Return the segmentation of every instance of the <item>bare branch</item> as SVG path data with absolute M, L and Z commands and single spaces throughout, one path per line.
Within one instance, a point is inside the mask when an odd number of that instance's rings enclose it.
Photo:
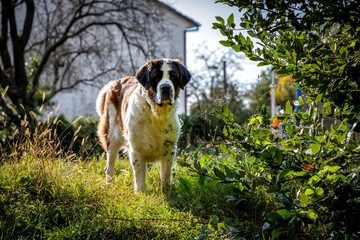
M 24 22 L 23 29 L 23 33 L 21 37 L 22 47 L 24 50 L 27 43 L 29 40 L 32 29 L 32 27 L 34 16 L 35 8 L 33 0 L 26 0 L 26 16 Z
M 89 78 L 79 79 L 72 83 L 72 84 L 65 87 L 61 87 L 55 90 L 53 96 L 54 96 L 60 92 L 67 90 L 73 89 L 73 88 L 82 83 L 92 84 L 94 81 L 95 80 L 103 76 L 112 71 L 116 70 L 115 68 L 111 68 L 104 72 L 102 72 L 96 75 L 91 78 Z

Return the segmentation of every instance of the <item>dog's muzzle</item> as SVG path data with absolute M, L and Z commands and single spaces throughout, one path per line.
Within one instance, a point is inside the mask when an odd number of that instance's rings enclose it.
M 168 84 L 163 84 L 160 86 L 161 96 L 162 100 L 171 100 L 172 90 L 170 85 Z
M 174 104 L 173 103 L 173 91 L 171 85 L 166 83 L 163 83 L 159 88 L 159 90 L 157 100 L 158 105 L 162 106 L 164 103 L 168 103 L 170 105 Z

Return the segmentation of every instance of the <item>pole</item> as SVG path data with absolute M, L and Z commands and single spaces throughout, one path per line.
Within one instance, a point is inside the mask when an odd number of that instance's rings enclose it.
M 224 89 L 225 95 L 227 92 L 227 83 L 226 68 L 226 61 L 223 61 L 223 77 Z
M 270 84 L 271 92 L 271 117 L 275 116 L 276 101 L 275 100 L 275 73 L 276 72 L 272 71 L 271 76 L 271 86 Z

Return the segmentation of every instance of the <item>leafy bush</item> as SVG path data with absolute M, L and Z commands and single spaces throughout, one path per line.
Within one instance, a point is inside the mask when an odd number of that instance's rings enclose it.
M 355 220 L 360 213 L 360 169 L 359 165 L 360 157 L 359 139 L 355 137 L 354 130 L 357 124 L 349 125 L 346 119 L 336 124 L 332 124 L 329 130 L 324 127 L 323 119 L 331 115 L 334 110 L 327 102 L 320 108 L 316 107 L 317 103 L 308 98 L 307 104 L 309 108 L 303 111 L 295 112 L 288 101 L 285 113 L 271 119 L 267 119 L 265 108 L 243 125 L 237 124 L 227 106 L 220 103 L 215 114 L 225 121 L 223 132 L 226 140 L 213 147 L 216 154 L 211 157 L 213 164 L 206 166 L 200 161 L 191 162 L 186 159 L 179 163 L 197 173 L 203 181 L 216 180 L 223 183 L 231 184 L 240 191 L 238 195 L 224 196 L 235 201 L 241 201 L 243 195 L 265 190 L 274 197 L 272 208 L 264 208 L 262 220 L 258 225 L 258 232 L 254 236 L 262 234 L 264 238 L 279 239 L 322 239 L 326 238 L 339 239 L 360 237 L 360 226 L 354 224 Z M 299 98 L 299 105 L 304 106 L 303 100 Z

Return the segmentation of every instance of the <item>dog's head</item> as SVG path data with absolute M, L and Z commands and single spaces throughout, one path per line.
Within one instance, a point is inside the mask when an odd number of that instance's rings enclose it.
M 179 90 L 182 89 L 183 90 L 185 86 L 189 81 L 191 77 L 190 73 L 185 66 L 181 64 L 179 60 L 163 59 L 157 59 L 150 61 L 146 62 L 137 72 L 135 76 L 139 82 L 148 92 L 149 96 L 155 104 L 159 106 L 170 105 L 174 104 L 179 94 Z

